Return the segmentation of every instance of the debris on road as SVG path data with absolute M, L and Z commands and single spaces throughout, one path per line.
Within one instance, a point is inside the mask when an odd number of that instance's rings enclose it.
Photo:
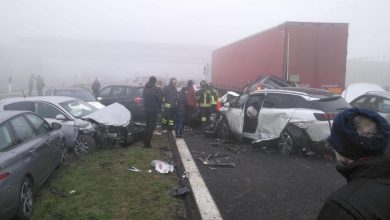
M 135 167 L 131 167 L 127 169 L 129 170 L 128 171 L 136 172 L 140 172 L 142 171 Z
M 229 155 L 219 152 L 215 153 L 211 153 L 205 158 L 198 158 L 204 165 L 208 165 L 212 168 L 220 167 L 231 168 L 235 168 L 237 164 L 229 162 L 231 163 L 229 163 L 220 161 L 219 158 L 229 159 Z
M 50 192 L 54 194 L 55 195 L 59 195 L 61 197 L 67 197 L 67 194 L 63 192 L 61 192 L 54 188 L 50 188 Z
M 77 192 L 75 190 L 71 190 L 69 193 L 69 194 L 73 194 Z
M 172 193 L 173 196 L 178 197 L 183 196 L 192 191 L 191 190 L 191 189 L 186 186 L 177 186 L 173 188 Z
M 151 162 L 151 166 L 153 166 L 157 172 L 158 171 L 160 173 L 167 174 L 165 173 L 173 172 L 174 170 L 174 166 L 164 161 L 158 160 L 154 160 Z

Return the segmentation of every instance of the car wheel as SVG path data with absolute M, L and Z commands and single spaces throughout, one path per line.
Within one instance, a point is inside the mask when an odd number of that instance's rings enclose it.
M 228 123 L 226 119 L 222 119 L 218 126 L 217 127 L 217 136 L 222 139 L 227 139 L 229 138 L 231 133 L 230 134 L 230 129 Z
M 292 137 L 287 131 L 283 131 L 280 135 L 280 139 L 279 148 L 280 152 L 286 155 L 290 155 L 294 153 L 295 153 L 295 148 L 294 142 Z
M 18 210 L 16 218 L 22 220 L 28 219 L 32 216 L 33 210 L 33 185 L 31 179 L 25 176 L 20 187 L 19 198 Z
M 74 153 L 78 156 L 93 152 L 96 146 L 96 144 L 94 138 L 86 135 L 79 135 L 76 140 L 76 142 L 74 146 Z

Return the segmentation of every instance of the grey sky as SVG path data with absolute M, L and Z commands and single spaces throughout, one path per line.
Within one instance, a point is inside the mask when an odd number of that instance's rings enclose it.
M 349 42 L 349 58 L 374 57 L 390 56 L 390 31 L 387 30 L 390 25 L 389 13 L 390 9 L 390 0 L 329 0 L 325 1 L 305 0 L 244 0 L 240 1 L 216 0 L 92 0 L 0 0 L 0 33 L 1 44 L 7 44 L 19 38 L 61 38 L 72 39 L 115 40 L 139 42 L 177 43 L 182 44 L 209 45 L 213 47 L 219 47 L 247 36 L 287 21 L 340 22 L 350 23 Z

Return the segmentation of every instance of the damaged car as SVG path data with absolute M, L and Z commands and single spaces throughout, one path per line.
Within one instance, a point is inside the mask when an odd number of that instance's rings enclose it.
M 268 141 L 276 141 L 281 152 L 285 154 L 303 153 L 314 152 L 319 154 L 330 153 L 325 146 L 325 140 L 329 135 L 334 116 L 339 112 L 351 106 L 340 96 L 329 92 L 325 90 L 308 88 L 291 88 L 275 89 L 266 89 L 243 95 L 234 99 L 222 108 L 222 118 L 218 124 L 216 130 L 222 138 L 232 135 L 240 140 L 245 139 L 251 139 L 253 144 L 257 144 L 268 143 Z
M 74 151 L 77 154 L 85 154 L 97 148 L 114 146 L 118 143 L 123 144 L 130 144 L 143 130 L 143 126 L 135 123 L 131 120 L 131 113 L 122 105 L 115 103 L 102 109 L 98 109 L 91 105 L 81 100 L 69 97 L 55 96 L 44 96 L 40 97 L 16 98 L 4 99 L 0 101 L 0 110 L 23 110 L 33 112 L 44 118 L 50 123 L 55 122 L 62 124 L 61 129 L 65 137 L 65 143 L 67 148 Z

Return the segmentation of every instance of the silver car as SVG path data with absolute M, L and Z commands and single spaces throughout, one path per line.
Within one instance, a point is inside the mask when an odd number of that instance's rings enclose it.
M 367 93 L 360 96 L 351 101 L 351 105 L 355 107 L 364 108 L 372 110 L 377 112 L 383 117 L 390 123 L 390 92 L 367 92 Z
M 1 219 L 7 219 L 16 216 L 21 219 L 27 219 L 32 215 L 34 202 L 33 197 L 33 193 L 48 177 L 64 159 L 66 150 L 64 143 L 64 137 L 60 131 L 61 125 L 57 123 L 50 124 L 42 118 L 31 112 L 13 111 L 0 112 L 0 212 Z

